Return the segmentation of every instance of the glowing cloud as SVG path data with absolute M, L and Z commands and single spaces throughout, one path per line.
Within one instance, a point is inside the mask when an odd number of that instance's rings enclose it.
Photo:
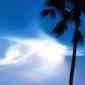
M 43 76 L 44 77 L 48 76 L 47 77 L 52 74 L 55 73 L 56 66 L 60 66 L 58 65 L 62 63 L 64 64 L 64 56 L 69 55 L 71 55 L 72 51 L 72 47 L 69 52 L 69 48 L 66 46 L 60 43 L 54 39 L 48 36 L 45 37 L 47 38 L 42 39 L 44 38 L 40 39 L 42 38 L 30 39 L 23 39 L 11 37 L 5 38 L 6 40 L 10 41 L 14 42 L 13 43 L 7 50 L 5 54 L 3 59 L 0 59 L 0 65 L 6 65 L 10 64 L 13 65 L 11 64 L 16 65 L 14 64 L 18 65 L 27 64 L 29 66 L 30 66 L 29 61 L 30 63 L 30 57 L 31 59 L 31 63 L 32 61 L 31 66 L 32 68 L 30 70 L 24 71 L 18 71 L 17 70 L 16 75 L 25 78 L 23 77 L 29 78 L 29 77 L 35 80 L 37 79 L 39 80 L 41 76 L 44 80 Z M 38 57 L 36 58 L 39 58 L 39 63 L 37 63 L 35 59 L 37 54 Z M 36 66 L 32 67 L 32 63 L 33 65 L 35 64 L 39 64 Z M 80 54 L 79 52 L 78 56 Z
M 57 41 L 56 41 L 50 37 L 47 37 L 49 38 L 42 40 L 44 39 L 27 39 L 29 40 L 25 39 L 27 40 L 23 39 L 11 38 L 6 39 L 10 41 L 17 43 L 15 44 L 14 44 L 10 47 L 8 49 L 6 53 L 5 54 L 5 58 L 0 60 L 0 65 L 5 64 L 21 64 L 29 62 L 29 58 L 33 56 L 32 55 L 36 53 L 40 58 L 41 59 L 41 63 L 40 64 L 43 68 L 48 69 L 53 69 L 57 65 L 63 61 L 64 57 L 65 54 L 66 56 L 66 53 L 67 47 L 61 44 Z

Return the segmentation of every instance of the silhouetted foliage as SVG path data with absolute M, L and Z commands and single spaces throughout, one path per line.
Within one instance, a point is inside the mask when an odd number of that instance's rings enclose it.
M 53 31 L 55 34 L 56 32 L 58 36 L 61 36 L 65 31 L 67 29 L 66 22 L 62 20 L 63 21 L 60 21 L 54 29 Z
M 74 44 L 76 41 L 83 43 L 83 38 L 81 33 L 78 29 L 78 31 L 74 32 L 74 36 L 73 40 Z
M 64 1 L 65 0 L 49 0 L 48 3 L 47 1 L 45 5 L 49 7 L 55 7 L 56 9 L 63 10 L 64 8 L 64 4 L 65 6 Z
M 46 16 L 49 14 L 50 14 L 52 18 L 55 18 L 56 14 L 55 16 L 55 10 L 53 9 L 47 9 L 43 11 L 42 10 L 41 15 Z
M 67 20 L 72 20 L 73 15 L 72 14 L 72 13 L 66 10 L 64 10 L 62 14 L 62 15 L 64 19 L 64 20 L 69 21 Z
M 77 46 L 79 42 L 82 43 L 83 43 L 83 39 L 82 32 L 79 30 L 81 21 L 80 19 L 81 13 L 84 13 L 85 15 L 85 0 L 48 0 L 45 4 L 45 6 L 47 6 L 49 8 L 43 11 L 41 12 L 42 16 L 46 16 L 50 13 L 52 17 L 52 14 L 54 18 L 55 16 L 54 15 L 58 14 L 56 12 L 57 10 L 60 14 L 62 18 L 62 20 L 58 23 L 57 24 L 54 28 L 52 32 L 56 33 L 59 37 L 60 36 L 67 30 L 67 22 L 73 20 L 75 24 L 75 29 L 73 37 L 73 50 L 72 59 L 71 68 L 69 81 L 69 85 L 73 85 L 73 79 L 75 66 L 76 60 L 76 54 Z M 53 10 L 51 9 L 49 9 L 50 8 L 53 8 Z

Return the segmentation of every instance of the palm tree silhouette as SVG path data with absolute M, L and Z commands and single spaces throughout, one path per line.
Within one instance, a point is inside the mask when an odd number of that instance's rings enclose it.
M 58 23 L 56 25 L 53 30 L 53 32 L 57 34 L 59 36 L 61 36 L 67 29 L 67 22 L 73 20 L 75 24 L 75 28 L 73 38 L 72 42 L 73 40 L 73 49 L 72 60 L 70 74 L 69 81 L 69 85 L 73 85 L 74 70 L 75 69 L 76 57 L 77 46 L 79 42 L 83 43 L 83 39 L 82 34 L 79 28 L 80 26 L 80 21 L 81 23 L 80 17 L 82 12 L 85 13 L 85 0 L 49 0 L 44 4 L 49 8 L 44 10 L 41 12 L 42 17 L 43 16 L 51 15 L 50 16 L 52 17 L 50 18 L 55 18 L 56 14 L 56 12 L 57 10 L 60 14 L 62 18 L 62 20 Z

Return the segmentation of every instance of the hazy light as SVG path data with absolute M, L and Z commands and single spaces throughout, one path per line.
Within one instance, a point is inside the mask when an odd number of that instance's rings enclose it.
M 30 59 L 31 57 L 31 61 L 32 63 L 30 64 L 39 64 L 36 66 L 31 68 L 30 71 L 32 75 L 29 75 L 29 70 L 26 71 L 28 72 L 24 72 L 22 71 L 16 72 L 17 74 L 18 76 L 18 74 L 23 77 L 24 74 L 24 77 L 29 78 L 29 77 L 33 79 L 39 78 L 37 79 L 41 78 L 45 79 L 45 77 L 47 77 L 52 74 L 53 76 L 53 72 L 54 74 L 57 68 L 56 68 L 58 65 L 58 69 L 60 64 L 65 64 L 64 59 L 66 58 L 63 58 L 67 55 L 71 55 L 70 56 L 72 55 L 72 51 L 71 49 L 73 48 L 70 49 L 66 46 L 62 44 L 57 41 L 56 41 L 52 38 L 48 36 L 46 38 L 42 39 L 37 38 L 35 39 L 23 39 L 11 37 L 5 39 L 13 42 L 13 45 L 8 48 L 5 54 L 3 59 L 0 59 L 0 65 L 9 65 L 7 64 L 13 65 L 11 64 L 16 65 L 14 64 L 19 65 L 25 64 L 29 66 L 30 66 L 29 61 L 30 63 Z M 36 53 L 39 59 L 39 63 L 36 62 L 34 58 L 33 60 L 34 56 L 36 59 L 36 55 L 35 55 Z M 79 55 L 80 53 L 79 54 L 80 50 L 77 54 Z
M 61 44 L 50 37 L 47 37 L 49 38 L 42 40 L 44 39 L 26 39 L 26 40 L 24 39 L 10 38 L 7 40 L 15 42 L 17 44 L 14 44 L 10 47 L 8 49 L 6 53 L 5 54 L 5 58 L 1 60 L 0 61 L 0 65 L 3 64 L 21 64 L 29 62 L 29 58 L 32 57 L 33 54 L 37 54 L 40 58 L 41 60 L 41 64 L 40 62 L 41 67 L 47 70 L 50 70 L 55 68 L 56 66 L 57 65 L 63 61 L 64 57 L 65 54 L 66 56 L 66 53 L 67 47 Z

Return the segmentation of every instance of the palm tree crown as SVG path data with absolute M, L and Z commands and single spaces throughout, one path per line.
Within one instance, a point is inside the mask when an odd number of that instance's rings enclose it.
M 71 20 L 74 20 L 75 23 L 78 27 L 79 28 L 80 22 L 80 16 L 82 12 L 85 13 L 85 0 L 48 0 L 45 4 L 48 8 L 49 6 L 49 8 L 42 11 L 41 13 L 43 16 L 47 16 L 48 14 L 51 15 L 51 18 L 55 18 L 56 14 L 56 12 L 57 10 L 60 14 L 62 18 L 62 19 L 55 27 L 53 31 L 55 33 L 59 36 L 60 36 L 64 33 L 67 28 L 67 22 Z M 78 29 L 79 30 L 75 33 L 73 34 L 78 34 L 76 39 L 76 37 L 75 35 L 75 39 L 73 39 L 73 41 L 77 40 L 79 42 L 83 42 L 82 34 L 81 33 L 79 29 Z

